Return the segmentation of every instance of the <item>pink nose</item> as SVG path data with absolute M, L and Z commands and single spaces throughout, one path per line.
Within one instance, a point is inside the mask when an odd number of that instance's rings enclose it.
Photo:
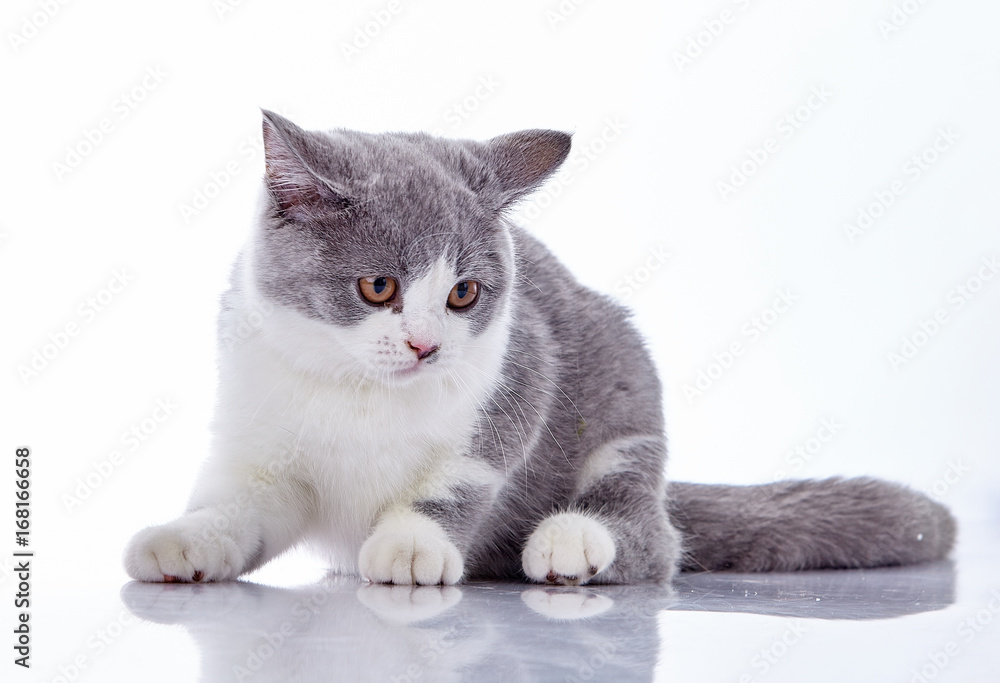
M 438 350 L 439 346 L 435 344 L 409 340 L 407 344 L 416 354 L 419 360 L 421 360 L 426 358 Z

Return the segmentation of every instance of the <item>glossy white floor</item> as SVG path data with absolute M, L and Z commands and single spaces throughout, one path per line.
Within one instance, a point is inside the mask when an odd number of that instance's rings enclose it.
M 81 683 L 223 681 L 807 681 L 928 683 L 1000 681 L 1000 362 L 1000 163 L 1000 4 L 994 0 L 839 0 L 835 2 L 506 0 L 502 4 L 446 0 L 348 2 L 207 0 L 170 2 L 11 0 L 0 77 L 5 95 L 0 234 L 0 355 L 8 372 L 0 396 L 0 444 L 32 448 L 30 670 L 11 662 L 15 607 L 13 500 L 6 498 L 0 563 L 0 682 Z M 631 307 L 662 377 L 672 480 L 752 485 L 786 477 L 878 476 L 936 496 L 960 517 L 961 540 L 952 564 L 878 571 L 756 576 L 683 576 L 673 586 L 553 590 L 511 585 L 409 590 L 324 579 L 324 567 L 306 553 L 284 557 L 238 584 L 195 586 L 129 585 L 119 558 L 132 533 L 180 514 L 208 451 L 216 383 L 216 313 L 236 254 L 249 237 L 262 174 L 261 105 L 312 129 L 421 130 L 480 140 L 528 127 L 574 131 L 574 157 L 516 216 L 582 281 Z M 797 299 L 789 312 L 778 314 L 778 293 Z
M 35 650 L 34 680 L 45 681 L 349 681 L 763 681 L 994 681 L 1000 662 L 996 649 L 1000 641 L 1000 524 L 965 526 L 953 561 L 915 567 L 780 574 L 683 574 L 670 589 L 658 586 L 551 588 L 512 584 L 474 584 L 445 588 L 366 585 L 351 577 L 325 577 L 303 556 L 284 558 L 252 576 L 253 581 L 200 585 L 124 584 L 118 596 L 112 583 L 80 585 L 56 601 L 50 589 L 32 617 L 49 636 Z M 316 579 L 294 586 L 281 579 L 305 577 Z

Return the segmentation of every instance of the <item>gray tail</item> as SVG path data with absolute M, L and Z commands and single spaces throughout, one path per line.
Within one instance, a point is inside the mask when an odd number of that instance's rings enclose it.
M 683 538 L 682 570 L 782 571 L 828 568 L 855 568 L 912 564 L 945 558 L 955 542 L 956 522 L 946 507 L 905 486 L 870 478 L 783 481 L 755 486 L 737 486 L 673 483 L 668 488 L 668 512 Z

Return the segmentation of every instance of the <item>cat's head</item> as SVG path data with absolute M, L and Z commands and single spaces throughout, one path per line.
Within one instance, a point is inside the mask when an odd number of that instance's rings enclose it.
M 439 139 L 425 134 L 369 134 L 343 130 L 310 132 L 275 114 L 264 112 L 263 130 L 266 170 L 259 224 L 252 252 L 253 287 L 277 306 L 280 313 L 269 332 L 295 361 L 313 370 L 335 375 L 352 374 L 393 385 L 408 384 L 413 378 L 452 371 L 458 366 L 491 367 L 502 357 L 508 333 L 516 266 L 505 210 L 544 181 L 565 160 L 571 144 L 568 134 L 543 130 L 520 131 L 483 142 Z

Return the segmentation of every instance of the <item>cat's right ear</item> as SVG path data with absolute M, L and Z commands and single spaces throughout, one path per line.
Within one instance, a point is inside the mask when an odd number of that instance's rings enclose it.
M 262 127 L 265 156 L 265 181 L 279 216 L 294 221 L 304 221 L 325 209 L 343 209 L 349 205 L 347 198 L 326 180 L 313 171 L 308 160 L 311 156 L 309 134 L 286 118 L 266 110 L 262 110 L 263 118 Z
M 496 208 L 501 209 L 509 206 L 535 189 L 557 170 L 567 157 L 571 147 L 571 135 L 559 131 L 534 129 L 510 133 L 493 138 L 486 143 L 486 159 L 493 173 L 493 180 L 480 190 L 490 192 Z

